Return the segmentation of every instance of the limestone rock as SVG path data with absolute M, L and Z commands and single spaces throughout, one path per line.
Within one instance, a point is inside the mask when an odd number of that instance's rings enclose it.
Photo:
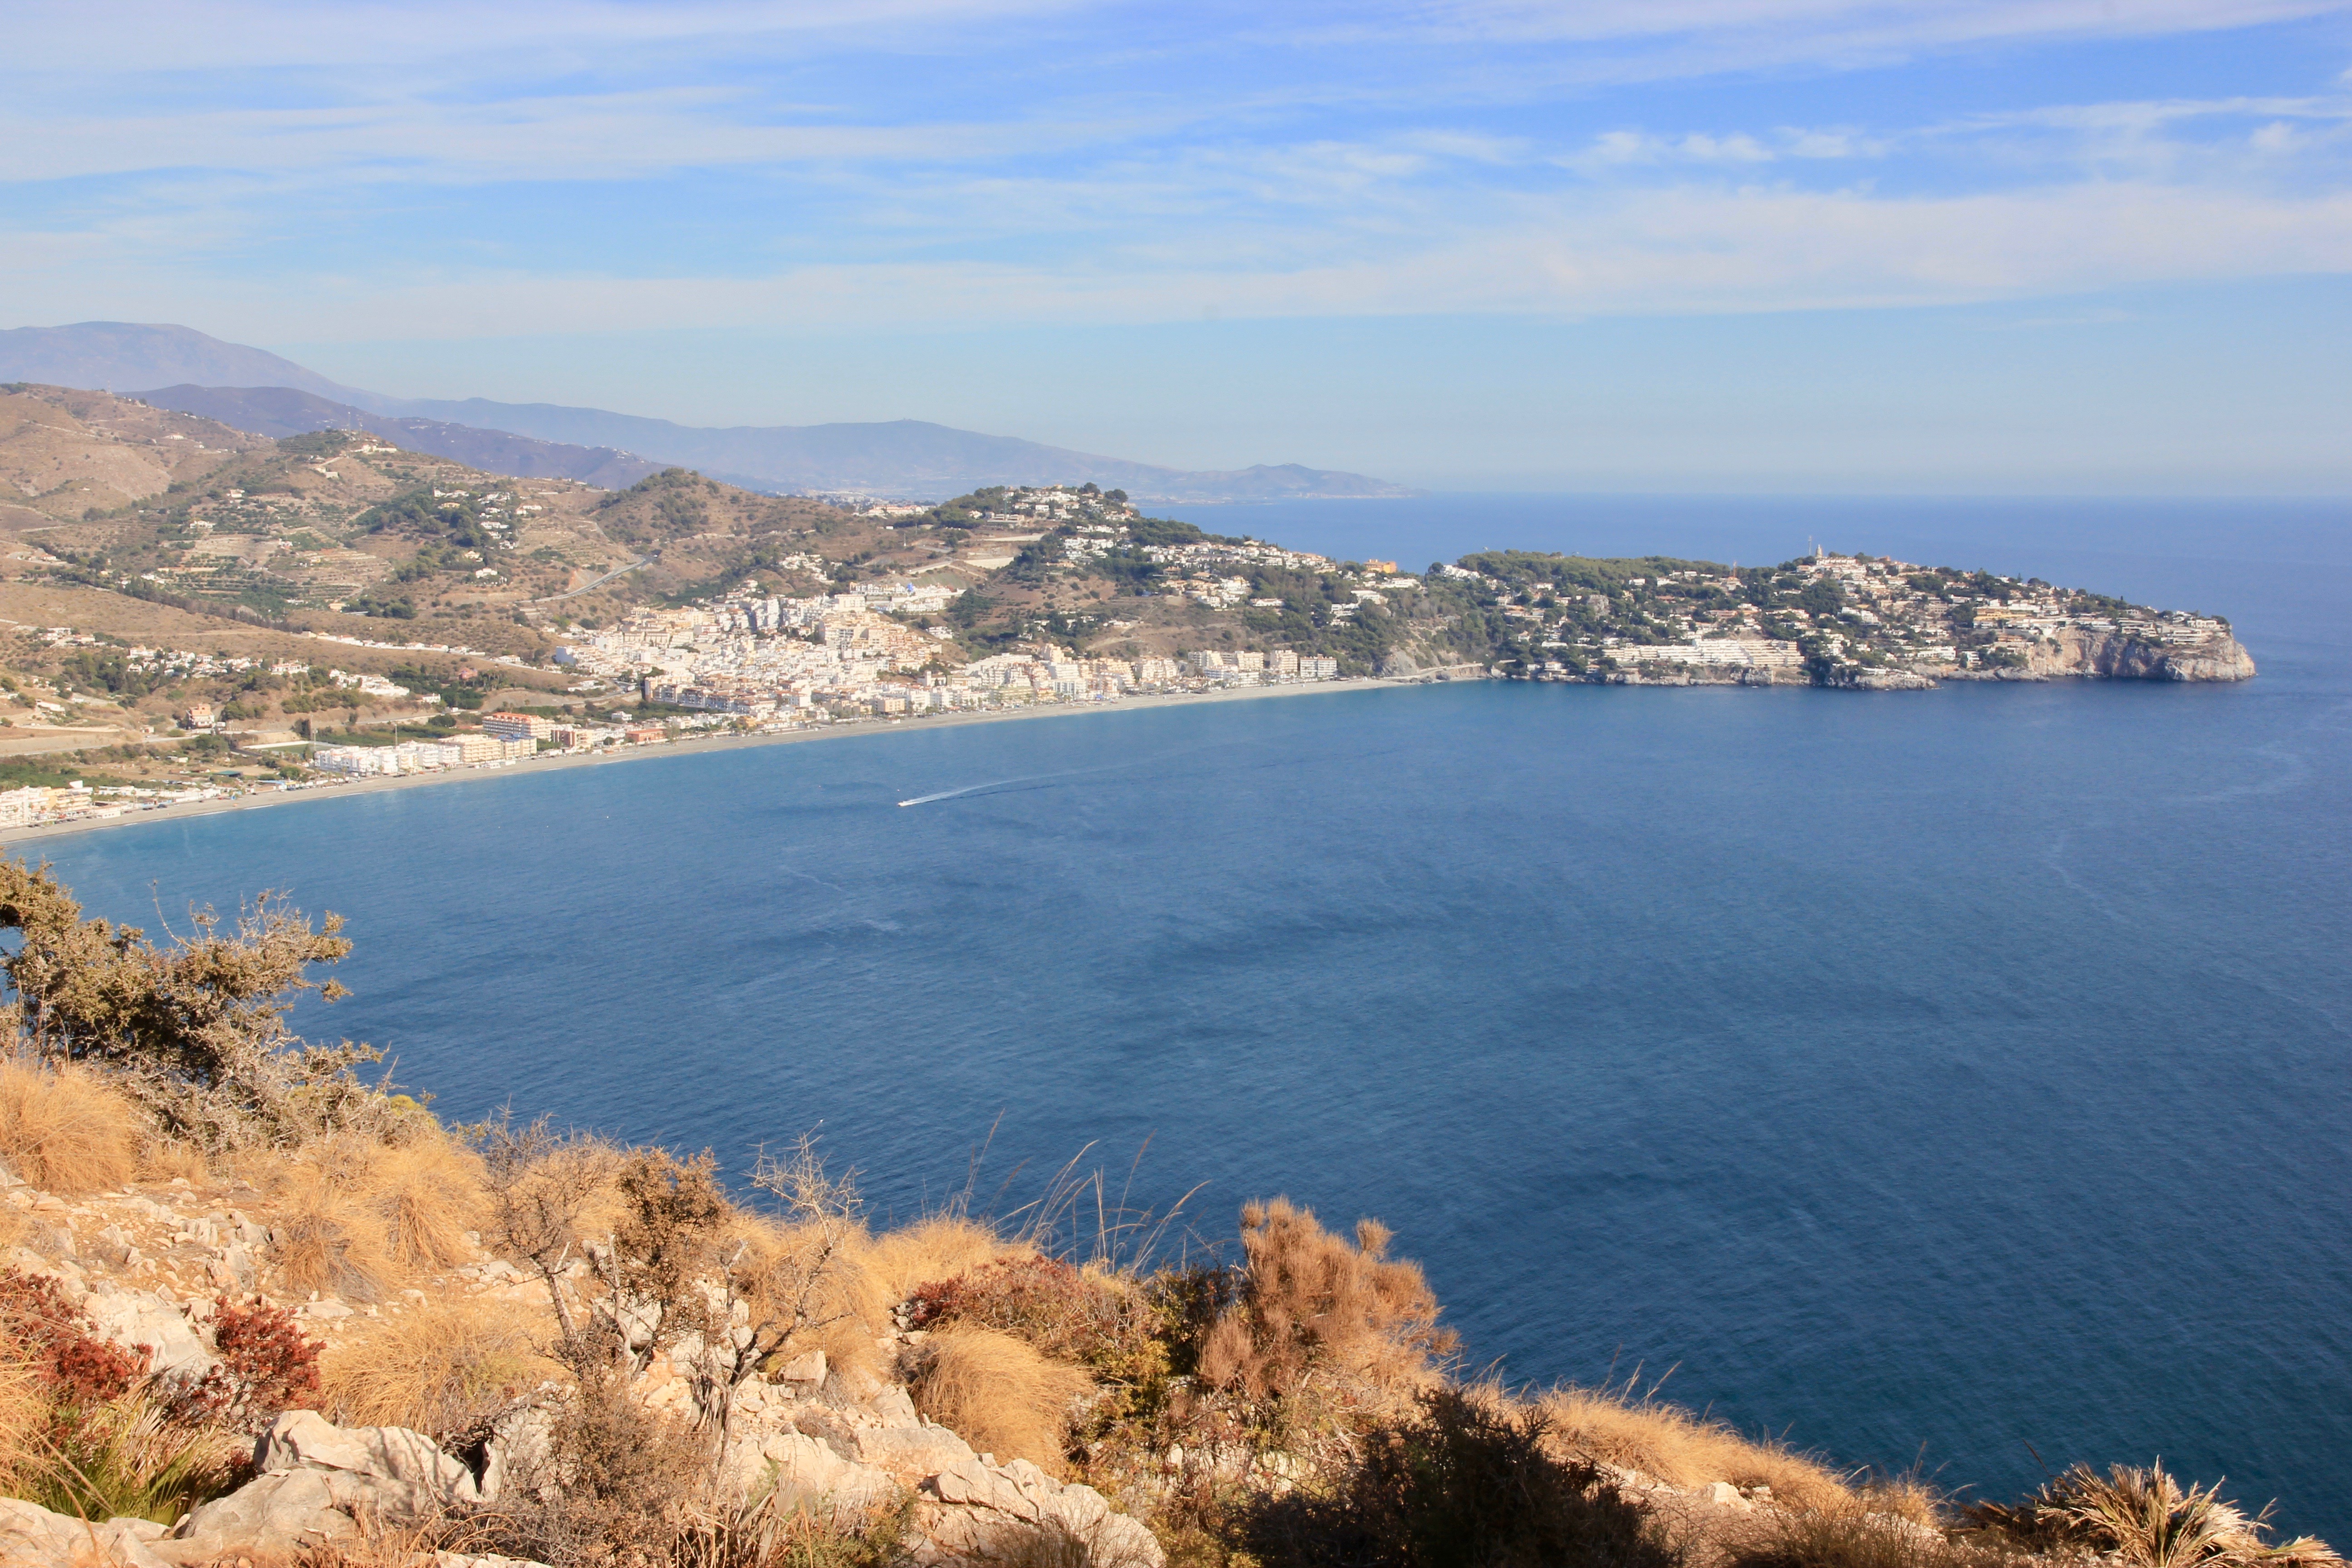
M 2184 681 L 2235 681 L 2252 679 L 2258 673 L 2253 659 L 2233 637 L 2221 635 L 2195 644 L 2158 644 L 2119 634 L 2068 627 L 2057 634 L 2053 643 L 2036 649 L 2029 656 L 2029 672 L 2040 675 L 2085 675 L 2107 678 Z
M 758 1452 L 772 1472 L 777 1490 L 785 1500 L 813 1504 L 827 1502 L 848 1508 L 860 1508 L 884 1503 L 900 1489 L 892 1477 L 883 1469 L 845 1460 L 820 1440 L 796 1433 L 783 1433 L 769 1439 Z
M 150 1369 L 160 1375 L 194 1380 L 202 1378 L 217 1362 L 178 1307 L 146 1290 L 125 1289 L 103 1284 L 92 1287 L 79 1307 L 92 1322 L 99 1336 L 126 1347 L 147 1346 L 152 1353 Z
M 285 1555 L 333 1542 L 357 1538 L 361 1531 L 352 1516 L 338 1508 L 327 1473 L 294 1469 L 261 1477 L 225 1497 L 192 1510 L 153 1551 L 168 1563 L 202 1564 L 222 1557 Z
M 779 1379 L 794 1397 L 804 1399 L 814 1398 L 826 1382 L 828 1368 L 826 1356 L 823 1351 L 814 1351 L 800 1356 L 783 1368 Z
M 553 1436 L 553 1415 L 539 1404 L 527 1404 L 509 1410 L 494 1422 L 478 1483 L 478 1496 L 485 1501 L 496 1501 L 509 1487 L 543 1471 L 551 1454 Z
M 936 1568 L 1034 1555 L 1040 1540 L 1074 1544 L 1087 1561 L 1111 1568 L 1161 1568 L 1165 1555 L 1147 1528 L 1131 1517 L 1113 1511 L 1105 1499 L 1088 1486 L 1059 1483 L 1026 1459 L 995 1467 L 973 1458 L 946 1468 L 922 1484 L 917 1522 L 924 1542 L 911 1552 L 916 1562 Z
M 153 1550 L 164 1562 L 190 1564 L 228 1556 L 278 1556 L 360 1535 L 362 1521 L 401 1529 L 436 1518 L 454 1504 L 478 1501 L 481 1494 L 470 1469 L 438 1450 L 424 1435 L 396 1427 L 337 1428 L 314 1411 L 294 1411 L 282 1414 L 256 1443 L 257 1479 L 238 1490 L 194 1510 Z
M 902 1385 L 893 1384 L 866 1402 L 866 1407 L 884 1426 L 918 1426 L 922 1422 L 906 1388 Z
M 256 1443 L 255 1468 L 265 1475 L 297 1469 L 340 1472 L 382 1483 L 388 1497 L 398 1493 L 403 1499 L 402 1510 L 424 1517 L 448 1501 L 476 1501 L 480 1496 L 477 1479 L 467 1465 L 442 1453 L 427 1436 L 397 1426 L 338 1428 L 315 1411 L 291 1411 L 280 1415 Z
M 0 1498 L 0 1561 L 15 1568 L 167 1568 L 166 1560 L 151 1549 L 146 1541 L 147 1521 L 121 1520 L 96 1523 L 52 1512 L 26 1500 Z
M 950 1428 L 928 1424 L 917 1426 L 853 1427 L 851 1432 L 856 1461 L 909 1477 L 932 1476 L 964 1460 L 976 1461 L 974 1451 Z

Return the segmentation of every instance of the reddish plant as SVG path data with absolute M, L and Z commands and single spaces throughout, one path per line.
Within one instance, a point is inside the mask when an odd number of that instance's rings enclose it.
M 249 1306 L 239 1306 L 225 1296 L 216 1301 L 213 1325 L 218 1364 L 171 1403 L 173 1419 L 257 1426 L 284 1409 L 314 1406 L 320 1390 L 317 1364 L 321 1346 L 303 1337 L 290 1311 L 257 1300 Z
M 0 1268 L 0 1333 L 24 1352 L 46 1384 L 61 1416 L 116 1398 L 129 1391 L 146 1372 L 151 1347 L 124 1347 L 93 1336 L 90 1323 L 65 1299 L 54 1279 Z
M 1087 1363 L 1101 1361 L 1134 1333 L 1139 1314 L 1126 1294 L 1089 1278 L 1067 1262 L 1041 1256 L 993 1262 L 953 1279 L 924 1286 L 909 1300 L 909 1323 L 919 1329 L 959 1321 L 1010 1333 L 1055 1356 Z

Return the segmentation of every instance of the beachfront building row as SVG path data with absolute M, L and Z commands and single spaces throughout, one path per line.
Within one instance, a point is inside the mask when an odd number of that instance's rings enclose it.
M 0 791 L 0 829 L 19 828 L 54 823 L 91 821 L 121 816 L 138 810 L 216 798 L 229 793 L 215 785 L 190 784 L 90 786 L 79 779 L 62 786 L 33 786 Z
M 487 732 L 456 735 L 443 740 L 403 742 L 390 745 L 331 745 L 316 748 L 309 764 L 320 771 L 355 776 L 404 774 L 478 763 L 519 760 L 536 754 L 535 740 L 505 738 Z

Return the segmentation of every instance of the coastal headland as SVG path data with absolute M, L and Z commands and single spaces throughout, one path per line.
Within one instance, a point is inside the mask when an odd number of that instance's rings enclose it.
M 2226 620 L 2023 577 L 1822 551 L 1761 568 L 1684 559 L 1487 550 L 1413 571 L 1392 560 L 1350 561 L 1150 515 L 1122 492 L 1087 484 L 992 487 L 936 504 L 856 496 L 769 497 L 670 468 L 612 491 L 578 480 L 504 478 L 349 430 L 274 439 L 107 393 L 16 385 L 0 393 L 18 424 L 0 439 L 0 469 L 72 479 L 0 511 L 0 835 L 310 797 L 312 785 L 376 789 L 505 763 L 541 767 L 666 749 L 806 739 L 918 720 L 935 724 L 1434 679 L 1916 691 L 1953 679 L 2245 680 L 2256 668 Z

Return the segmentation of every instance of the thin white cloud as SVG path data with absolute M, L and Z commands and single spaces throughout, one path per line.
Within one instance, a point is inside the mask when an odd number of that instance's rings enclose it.
M 186 112 L 77 117 L 0 116 L 0 180 L 66 179 L 164 169 L 204 168 L 279 172 L 331 171 L 359 181 L 628 178 L 684 169 L 839 162 L 966 162 L 1087 148 L 1167 128 L 1148 120 L 992 119 L 905 123 L 746 123 L 734 89 L 678 88 L 640 91 L 507 99 L 487 103 L 409 100 L 329 107 L 199 110 Z
M 1676 189 L 1534 205 L 1508 224 L 1461 229 L 1370 259 L 1337 256 L 1294 265 L 1211 264 L 1171 253 L 1154 266 L 956 261 L 809 265 L 759 278 L 557 276 L 449 268 L 437 277 L 163 280 L 127 262 L 121 250 L 54 237 L 0 263 L 0 284 L 27 319 L 76 319 L 100 297 L 162 319 L 199 315 L 249 334 L 311 307 L 332 308 L 333 329 L 308 335 L 465 337 L 637 329 L 1014 324 L 1186 321 L 1210 309 L 1231 318 L 1503 313 L 1560 317 L 1941 305 L 2085 292 L 2138 282 L 2352 271 L 2352 195 L 2289 200 L 2157 186 L 2095 184 L 2023 194 L 1893 201 L 1857 192 Z
M 941 27 L 992 26 L 1082 9 L 1081 0 L 520 0 L 497 6 L 444 0 L 369 0 L 323 6 L 302 0 L 218 0 L 201 5 L 165 0 L 131 0 L 98 8 L 72 0 L 18 0 L 9 10 L 10 51 L 17 69 L 82 74 L 101 59 L 108 73 L 358 68 L 369 69 L 466 60 L 494 72 L 560 72 L 589 58 L 625 53 L 647 65 L 662 48 L 731 50 L 760 43 L 784 48 L 898 39 L 917 50 Z
M 2224 30 L 2343 13 L 2345 0 L 2138 0 L 2129 5 L 2085 5 L 2077 0 L 1456 0 L 1449 5 L 1350 5 L 1349 19 L 1326 25 L 1327 37 L 1409 36 L 1427 39 L 1600 44 L 1664 38 L 1779 39 L 1774 48 L 1803 47 L 1838 56 L 1908 52 L 1958 44 L 2075 37 L 2135 37 Z
M 959 38 L 1033 24 L 1054 26 L 1064 41 L 1092 27 L 1105 54 L 1118 53 L 1126 35 L 1167 23 L 1168 14 L 1137 0 L 521 0 L 497 7 L 437 0 L 366 0 L 324 7 L 301 0 L 216 0 L 205 5 L 136 0 L 98 7 L 70 0 L 19 0 L 9 11 L 10 59 L 19 72 L 103 73 L 380 69 L 427 65 L 485 75 L 557 73 L 605 60 L 637 65 L 868 47 L 925 54 L 953 50 Z M 1571 70 L 1601 79 L 1750 70 L 1808 61 L 1832 67 L 1877 64 L 1945 48 L 2070 37 L 2146 37 L 2231 29 L 2346 13 L 2352 0 L 2137 0 L 2107 5 L 2079 0 L 1351 0 L 1276 13 L 1220 0 L 1207 0 L 1185 12 L 1188 32 L 1307 47 L 1531 47 L 1588 51 Z

